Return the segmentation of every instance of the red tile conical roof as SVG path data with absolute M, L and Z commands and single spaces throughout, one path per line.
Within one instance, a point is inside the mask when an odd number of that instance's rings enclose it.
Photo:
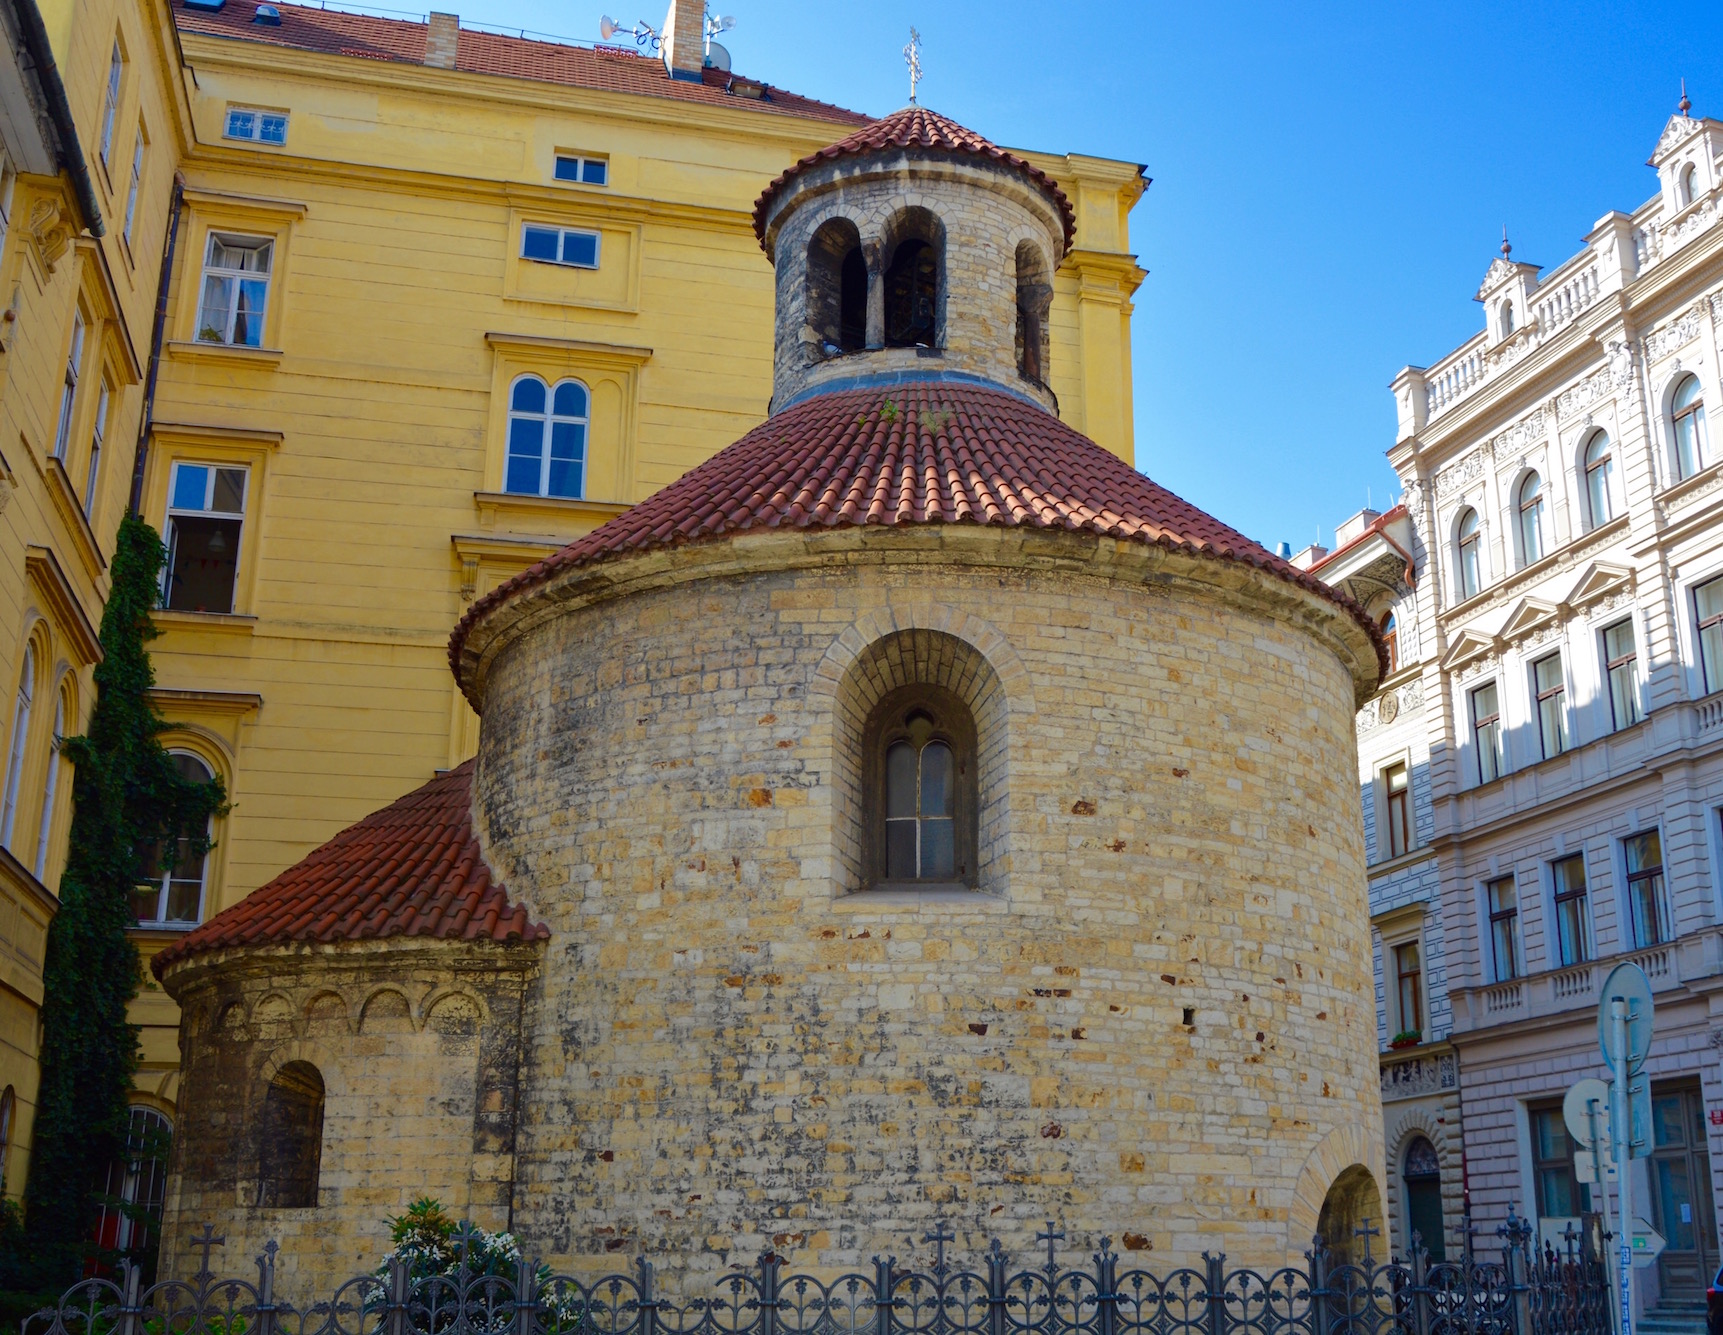
M 155 956 L 151 966 L 159 978 L 170 965 L 199 953 L 235 947 L 293 943 L 329 943 L 399 937 L 424 937 L 458 940 L 532 941 L 547 938 L 548 928 L 532 921 L 524 906 L 511 904 L 503 887 L 492 880 L 471 824 L 471 785 L 476 762 L 469 760 L 344 830 L 296 864 Z
M 1387 672 L 1382 635 L 1357 603 L 1156 484 L 1128 464 L 1022 396 L 966 379 L 928 379 L 816 393 L 776 414 L 732 445 L 642 502 L 477 599 L 455 629 L 449 645 L 450 666 L 463 685 L 463 648 L 472 627 L 502 603 L 566 570 L 624 554 L 765 529 L 806 529 L 951 523 L 1084 531 L 1252 566 L 1336 603 L 1366 629 Z
M 876 121 L 796 162 L 772 181 L 759 196 L 753 214 L 756 235 L 764 245 L 767 214 L 774 199 L 802 172 L 824 161 L 896 149 L 916 149 L 989 158 L 1017 170 L 1050 195 L 1060 211 L 1063 222 L 1065 252 L 1069 252 L 1074 239 L 1075 213 L 1067 196 L 1053 179 L 1024 159 L 998 147 L 980 135 L 938 113 L 913 104 Z

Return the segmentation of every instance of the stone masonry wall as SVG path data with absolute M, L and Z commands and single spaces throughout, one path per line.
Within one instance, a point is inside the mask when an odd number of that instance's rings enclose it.
M 374 1269 L 390 1245 L 387 1220 L 424 1195 L 488 1228 L 506 1227 L 512 1176 L 522 997 L 537 964 L 537 949 L 467 942 L 392 940 L 313 949 L 285 948 L 244 952 L 178 965 L 166 981 L 183 1008 L 181 1035 L 183 1078 L 171 1158 L 160 1273 L 184 1278 L 196 1269 L 197 1254 L 185 1242 L 206 1220 L 228 1241 L 214 1259 L 218 1274 L 243 1274 L 270 1238 L 282 1244 L 278 1273 L 283 1293 L 300 1303 L 322 1299 L 351 1276 Z M 269 1208 L 257 1206 L 264 1096 L 275 1073 L 288 1062 L 310 1063 L 326 1086 L 317 1208 Z
M 777 275 L 773 408 L 780 408 L 811 387 L 864 374 L 958 371 L 976 375 L 1053 406 L 1050 391 L 1018 375 L 1014 337 L 1017 315 L 1017 247 L 1026 240 L 1036 247 L 1051 274 L 1063 254 L 1063 228 L 1052 202 L 1013 170 L 991 163 L 922 158 L 902 152 L 823 164 L 804 173 L 773 214 L 767 238 Z M 907 348 L 876 350 L 826 358 L 802 334 L 808 323 L 808 243 L 823 223 L 843 217 L 857 226 L 874 290 L 890 261 L 894 220 L 916 207 L 930 211 L 943 227 L 941 340 L 938 350 Z
M 536 624 L 498 651 L 485 676 L 477 823 L 500 878 L 552 928 L 544 975 L 531 1012 L 515 1220 L 527 1248 L 587 1269 L 650 1253 L 667 1283 L 774 1246 L 795 1266 L 851 1267 L 877 1253 L 915 1259 L 934 1220 L 948 1220 L 971 1255 L 996 1234 L 1021 1258 L 1049 1217 L 1081 1248 L 1106 1235 L 1156 1268 L 1195 1261 L 1206 1248 L 1260 1265 L 1303 1250 L 1330 1181 L 1350 1164 L 1383 1162 L 1362 843 L 1354 779 L 1354 680 L 1319 627 L 1338 613 L 1295 609 L 1281 586 L 1245 570 L 1102 541 L 953 527 L 940 534 L 770 535 L 653 557 L 666 583 L 582 607 L 537 599 Z M 847 670 L 881 639 L 936 630 L 978 650 L 1006 696 L 977 743 L 1004 753 L 979 803 L 1001 807 L 982 835 L 999 869 L 992 892 L 849 892 L 834 821 L 840 702 Z M 626 586 L 630 567 L 609 567 L 594 584 Z

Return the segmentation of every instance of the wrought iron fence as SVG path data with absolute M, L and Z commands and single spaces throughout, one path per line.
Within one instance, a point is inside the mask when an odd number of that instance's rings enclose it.
M 1360 1229 L 1362 1260 L 1344 1263 L 1316 1243 L 1301 1265 L 1266 1271 L 1229 1267 L 1223 1255 L 1204 1253 L 1204 1265 L 1154 1274 L 1114 1251 L 1106 1238 L 1084 1265 L 1062 1266 L 1054 1248 L 1063 1233 L 1047 1226 L 1045 1264 L 1016 1270 L 997 1239 L 977 1265 L 948 1261 L 945 1246 L 954 1236 L 942 1225 L 923 1240 L 935 1248 L 931 1266 L 903 1267 L 892 1257 L 876 1257 L 870 1268 L 832 1278 L 784 1272 L 782 1259 L 770 1252 L 702 1284 L 704 1295 L 670 1294 L 645 1257 L 631 1271 L 589 1278 L 558 1274 L 524 1259 L 510 1276 L 469 1271 L 463 1229 L 453 1273 L 415 1274 L 401 1260 L 343 1283 L 328 1299 L 300 1307 L 277 1295 L 275 1243 L 256 1259 L 258 1280 L 218 1279 L 210 1272 L 209 1250 L 222 1243 L 207 1226 L 194 1242 L 204 1256 L 197 1276 L 143 1286 L 138 1268 L 126 1263 L 116 1279 L 87 1279 L 22 1323 L 22 1335 L 1611 1335 L 1609 1284 L 1603 1264 L 1578 1252 L 1571 1234 L 1563 1252 L 1536 1249 L 1528 1224 L 1509 1216 L 1496 1261 L 1474 1256 L 1469 1226 L 1464 1260 L 1431 1263 L 1421 1246 L 1405 1261 L 1378 1262 L 1369 1252 L 1374 1229 Z

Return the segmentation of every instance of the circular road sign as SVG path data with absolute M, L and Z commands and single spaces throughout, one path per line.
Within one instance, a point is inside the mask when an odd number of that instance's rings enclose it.
M 1568 1091 L 1563 1102 L 1564 1119 L 1570 1135 L 1579 1147 L 1589 1152 L 1599 1148 L 1592 1143 L 1594 1123 L 1597 1137 L 1607 1145 L 1610 1133 L 1609 1118 L 1609 1087 L 1604 1081 L 1594 1078 L 1585 1078 L 1576 1082 Z M 1596 1104 L 1588 1115 L 1588 1103 Z
M 1615 1061 L 1612 1001 L 1619 997 L 1626 1002 L 1628 1020 L 1626 1061 L 1630 1073 L 1637 1072 L 1645 1060 L 1652 1034 L 1654 1005 L 1649 983 L 1642 969 L 1634 963 L 1625 962 L 1612 969 L 1599 992 L 1598 1023 L 1600 1046 L 1604 1057 L 1614 1070 Z

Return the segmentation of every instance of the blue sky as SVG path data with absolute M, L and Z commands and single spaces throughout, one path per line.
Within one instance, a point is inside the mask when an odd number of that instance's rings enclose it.
M 1388 382 L 1403 364 L 1431 364 L 1482 326 L 1472 297 L 1507 224 L 1516 258 L 1554 268 L 1607 210 L 1635 208 L 1656 190 L 1646 159 L 1686 77 L 1695 113 L 1723 116 L 1723 4 L 1522 4 L 1124 3 L 1101 6 L 940 0 L 722 0 L 737 26 L 724 37 L 738 72 L 877 115 L 907 101 L 901 50 L 913 22 L 924 42 L 922 102 L 1007 145 L 1104 155 L 1143 163 L 1154 182 L 1133 214 L 1132 244 L 1149 275 L 1136 297 L 1134 333 L 1137 464 L 1154 478 L 1260 540 L 1304 545 L 1373 498 L 1379 509 L 1395 483 L 1383 456 L 1395 429 Z M 451 0 L 464 19 L 506 23 L 583 39 L 595 38 L 604 1 Z M 614 18 L 661 23 L 667 0 L 607 0 Z

